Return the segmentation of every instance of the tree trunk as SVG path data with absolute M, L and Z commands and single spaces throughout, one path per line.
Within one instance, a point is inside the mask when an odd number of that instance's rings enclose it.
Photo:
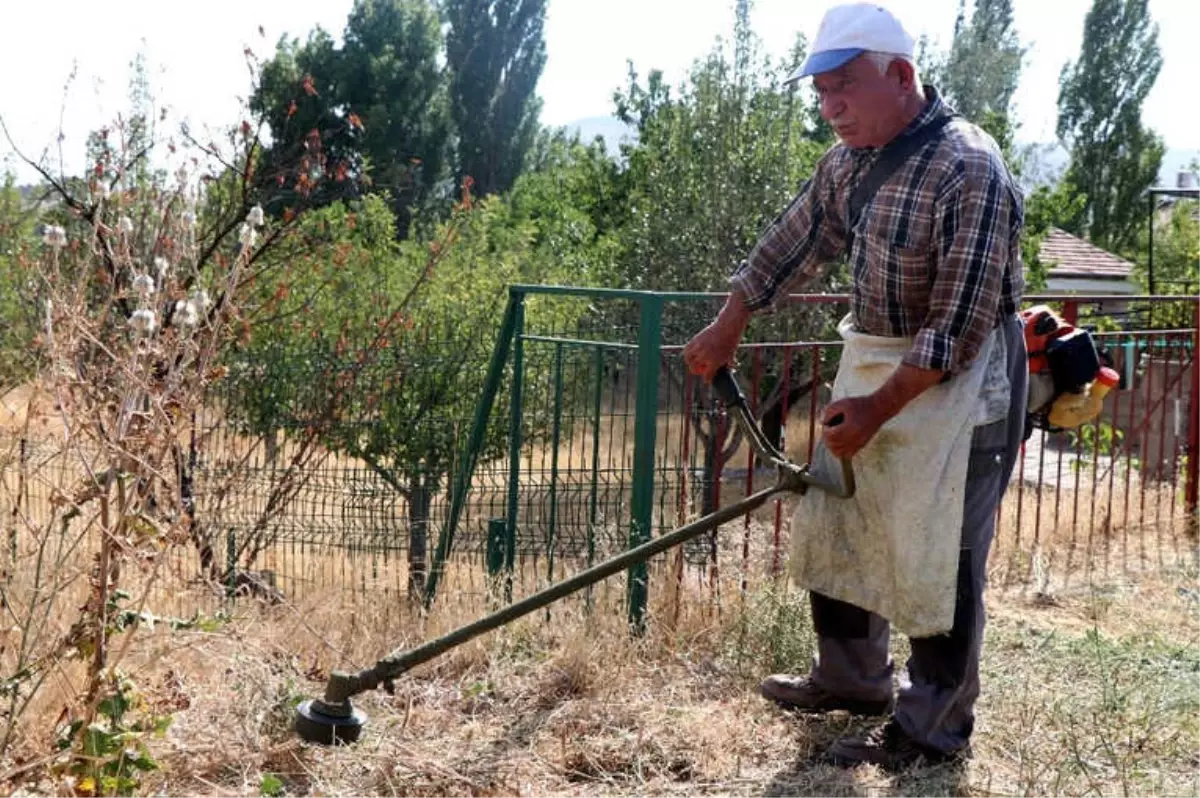
M 279 430 L 273 427 L 269 432 L 264 435 L 265 454 L 266 466 L 272 469 L 276 464 L 280 451 Z
M 437 481 L 436 476 L 424 475 L 419 472 L 410 478 L 409 507 L 410 536 L 408 558 L 408 595 L 411 601 L 419 601 L 423 599 L 427 575 L 427 559 L 429 512 L 433 494 L 436 489 Z

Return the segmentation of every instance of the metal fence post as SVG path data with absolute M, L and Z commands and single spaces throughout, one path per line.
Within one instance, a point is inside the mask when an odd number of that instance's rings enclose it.
M 426 584 L 424 602 L 427 609 L 432 605 L 444 566 L 453 546 L 453 540 L 483 443 L 495 397 L 501 384 L 503 368 L 507 361 L 518 308 L 524 302 L 524 294 L 517 289 L 511 288 L 500 330 L 489 365 L 482 396 L 477 408 L 467 443 L 462 453 L 452 491 L 448 516 L 441 530 Z
M 506 520 L 504 601 L 509 603 L 512 598 L 513 576 L 515 559 L 519 496 L 521 433 L 522 420 L 524 368 L 523 358 L 524 314 L 525 307 L 522 295 L 516 307 L 513 336 L 513 369 L 510 405 L 509 470 L 507 497 Z
M 638 340 L 638 361 L 636 391 L 635 436 L 631 498 L 630 549 L 651 539 L 653 505 L 654 471 L 663 298 L 657 295 L 648 295 L 640 298 L 640 320 Z M 648 592 L 648 565 L 644 562 L 629 568 L 627 587 L 629 625 L 635 634 L 643 633 L 645 626 L 645 614 Z
M 1068 324 L 1074 326 L 1078 324 L 1078 301 L 1067 299 L 1063 304 L 1062 319 Z
M 1191 364 L 1191 385 L 1188 413 L 1187 473 L 1185 491 L 1185 506 L 1192 535 L 1200 533 L 1200 517 L 1198 513 L 1200 501 L 1200 417 L 1200 339 L 1200 300 L 1196 300 L 1194 315 L 1193 346 Z
M 599 480 L 600 430 L 604 352 L 601 346 L 595 346 L 595 377 L 593 385 L 592 409 L 593 413 L 591 422 L 592 442 L 588 506 L 587 547 L 587 566 L 591 568 L 595 560 L 595 538 L 598 515 L 598 486 Z M 588 612 L 592 610 L 592 585 L 586 588 L 585 604 Z
M 563 347 L 560 342 L 555 348 L 554 370 L 553 374 L 554 390 L 551 450 L 551 469 L 549 491 L 550 506 L 549 511 L 549 526 L 546 544 L 547 548 L 547 585 L 554 581 L 555 554 L 558 512 L 559 451 L 561 440 L 563 401 Z

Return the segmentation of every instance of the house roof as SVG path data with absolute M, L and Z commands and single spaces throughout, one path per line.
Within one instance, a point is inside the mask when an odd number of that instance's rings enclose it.
M 1040 246 L 1039 257 L 1045 263 L 1050 264 L 1049 277 L 1074 277 L 1094 279 L 1128 280 L 1134 267 L 1132 263 L 1058 228 L 1051 228 Z

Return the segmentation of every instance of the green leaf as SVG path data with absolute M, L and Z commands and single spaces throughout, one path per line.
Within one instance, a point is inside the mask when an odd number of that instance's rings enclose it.
M 260 780 L 259 791 L 260 795 L 266 798 L 278 798 L 286 793 L 285 783 L 276 775 L 272 773 L 264 773 Z
M 100 702 L 97 707 L 97 711 L 109 719 L 115 724 L 119 724 L 121 720 L 130 707 L 130 702 L 123 692 L 116 692 Z
M 136 758 L 129 760 L 129 764 L 135 768 L 144 772 L 159 770 L 159 765 L 147 752 L 143 751 Z
M 102 759 L 121 749 L 121 741 L 117 737 L 106 729 L 96 724 L 92 724 L 83 732 L 81 748 L 84 756 L 97 759 Z
M 152 731 L 157 736 L 163 736 L 167 732 L 173 721 L 173 717 L 169 715 L 155 717 L 153 721 Z

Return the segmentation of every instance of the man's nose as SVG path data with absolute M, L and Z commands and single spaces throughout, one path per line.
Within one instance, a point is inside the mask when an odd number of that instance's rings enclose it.
M 830 122 L 840 116 L 845 109 L 844 104 L 838 99 L 832 95 L 826 95 L 821 98 L 820 105 L 820 114 L 826 122 Z

